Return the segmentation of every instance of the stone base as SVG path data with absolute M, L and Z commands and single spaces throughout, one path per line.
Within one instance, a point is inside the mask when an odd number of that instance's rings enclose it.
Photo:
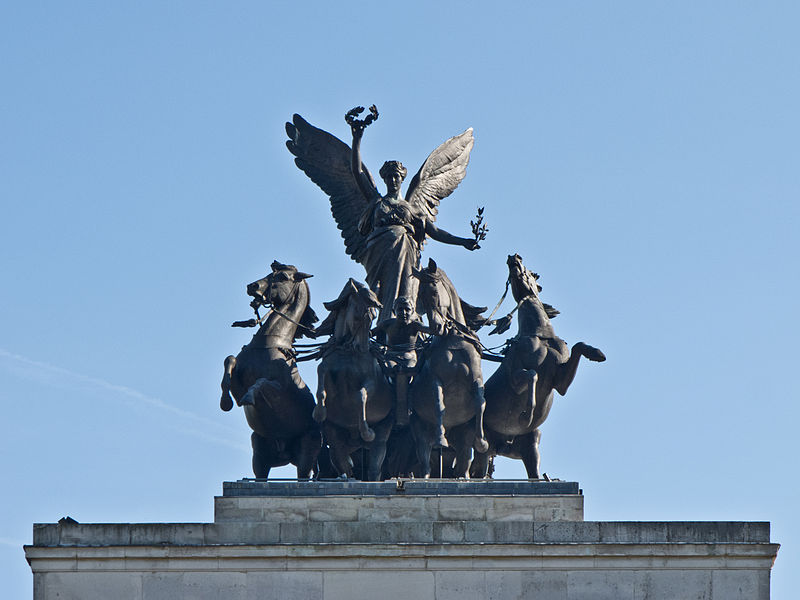
M 24 549 L 34 574 L 34 600 L 111 598 L 145 600 L 191 598 L 241 600 L 274 598 L 389 599 L 541 598 L 559 600 L 594 598 L 650 600 L 684 598 L 727 599 L 769 599 L 769 573 L 779 547 L 769 541 L 769 523 L 715 522 L 583 522 L 583 498 L 577 484 L 565 482 L 476 482 L 409 481 L 374 483 L 348 482 L 271 482 L 243 481 L 224 484 L 224 496 L 215 498 L 215 522 L 208 524 L 34 524 L 34 544 Z

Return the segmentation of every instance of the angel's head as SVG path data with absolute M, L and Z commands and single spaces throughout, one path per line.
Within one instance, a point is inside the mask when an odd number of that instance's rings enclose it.
M 401 185 L 407 174 L 407 169 L 398 161 L 387 161 L 381 168 L 379 173 L 386 185 L 388 193 L 392 195 L 399 191 Z

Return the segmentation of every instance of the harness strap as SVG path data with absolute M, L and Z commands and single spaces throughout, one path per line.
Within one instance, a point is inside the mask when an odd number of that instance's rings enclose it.
M 509 289 L 510 283 L 510 278 L 508 278 L 505 283 L 505 288 L 503 293 L 500 299 L 488 317 L 484 321 L 482 325 L 484 325 L 490 321 L 491 321 L 497 311 L 504 301 L 507 295 Z

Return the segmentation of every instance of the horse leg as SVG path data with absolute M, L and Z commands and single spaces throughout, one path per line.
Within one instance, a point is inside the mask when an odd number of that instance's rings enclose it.
M 360 397 L 361 411 L 359 426 L 359 432 L 362 439 L 363 440 L 368 443 L 372 442 L 375 438 L 375 432 L 369 426 L 367 419 L 367 409 L 368 393 L 367 386 L 362 386 L 359 390 Z
M 296 460 L 297 474 L 297 479 L 310 479 L 312 470 L 316 463 L 322 444 L 322 439 L 320 431 L 315 427 L 302 436 L 299 443 L 299 447 Z
M 323 363 L 318 366 L 317 372 L 318 376 L 317 378 L 318 382 L 317 387 L 316 398 L 317 402 L 312 412 L 313 419 L 318 423 L 325 421 L 327 414 L 326 405 L 325 407 L 326 393 L 325 385 L 328 372 Z
M 468 424 L 464 426 L 460 427 L 456 435 L 457 439 L 454 444 L 456 451 L 453 476 L 456 478 L 468 478 L 470 467 L 472 460 L 472 442 L 474 438 L 474 432 L 470 428 Z
M 484 387 L 481 379 L 473 381 L 473 397 L 475 412 L 474 447 L 477 452 L 484 453 L 488 451 L 488 443 L 485 438 L 483 424 L 483 418 L 485 407 Z
M 538 380 L 538 375 L 536 371 L 532 369 L 521 369 L 512 374 L 512 388 L 518 382 L 523 384 L 518 388 L 514 390 L 520 393 L 527 391 L 525 410 L 518 416 L 518 421 L 521 426 L 526 428 L 530 426 L 533 421 L 536 404 L 536 387 Z
M 398 371 L 395 376 L 396 400 L 395 421 L 398 426 L 404 426 L 408 424 L 409 420 L 408 398 L 409 380 L 409 374 Z
M 221 385 L 222 393 L 220 403 L 220 409 L 226 412 L 231 410 L 233 406 L 233 400 L 230 394 L 230 388 L 233 370 L 236 364 L 236 357 L 231 355 L 224 360 L 224 373 Z
M 339 428 L 329 422 L 324 423 L 325 434 L 325 438 L 328 442 L 331 462 L 340 477 L 344 476 L 349 479 L 353 477 L 353 464 L 348 451 L 348 445 L 347 434 L 342 432 Z
M 519 447 L 520 454 L 529 479 L 541 479 L 540 468 L 540 452 L 539 448 L 541 437 L 541 432 L 538 428 L 530 433 L 515 438 L 514 445 Z
M 426 424 L 414 415 L 411 420 L 411 428 L 416 447 L 417 456 L 420 463 L 422 471 L 421 476 L 426 479 L 430 478 L 431 472 L 430 462 L 432 446 L 432 443 L 429 438 Z
M 276 391 L 280 390 L 282 386 L 276 381 L 263 378 L 258 378 L 250 387 L 244 396 L 237 403 L 242 406 L 249 405 L 255 405 L 256 398 L 259 393 L 262 397 L 269 405 L 269 399 L 264 390 L 264 386 L 271 388 Z
M 435 410 L 436 410 L 437 439 L 434 443 L 434 446 L 445 447 L 449 447 L 449 444 L 446 438 L 446 432 L 443 424 L 443 420 L 445 408 L 443 385 L 439 379 L 434 379 L 434 387 L 436 402 Z
M 252 462 L 252 466 L 255 477 L 260 479 L 264 479 L 268 478 L 271 466 L 271 449 L 269 441 L 256 433 L 254 431 L 251 436 L 251 443 L 253 451 Z
M 596 362 L 604 362 L 606 358 L 602 351 L 586 344 L 582 342 L 575 343 L 571 350 L 569 359 L 561 366 L 557 374 L 556 379 L 555 388 L 561 396 L 565 395 L 575 376 L 581 356 L 585 356 L 589 360 Z
M 488 451 L 484 453 L 475 453 L 470 468 L 470 477 L 480 479 L 487 478 L 489 466 L 490 452 Z
M 473 444 L 475 450 L 480 453 L 485 453 L 488 449 L 488 443 L 485 438 L 483 423 L 483 419 L 485 408 L 484 384 L 483 381 L 480 360 L 480 354 L 476 352 L 467 352 L 468 362 L 468 374 L 472 379 L 472 393 L 475 415 L 474 443 Z
M 392 429 L 391 419 L 385 419 L 383 423 L 375 427 L 376 437 L 369 450 L 368 455 L 367 479 L 371 481 L 380 481 L 384 459 L 385 459 L 387 448 L 387 441 Z

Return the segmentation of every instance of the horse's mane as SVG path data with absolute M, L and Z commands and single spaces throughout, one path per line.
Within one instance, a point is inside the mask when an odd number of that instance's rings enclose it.
M 316 335 L 318 336 L 332 335 L 334 330 L 335 320 L 336 322 L 336 313 L 331 312 L 322 322 L 315 330 Z
M 541 302 L 542 306 L 549 319 L 555 318 L 560 312 L 551 305 L 546 303 Z
M 459 299 L 466 324 L 472 330 L 476 331 L 484 325 L 486 320 L 482 313 L 487 310 L 487 307 L 477 307 L 468 303 L 459 297 Z
M 309 302 L 309 304 L 305 310 L 299 321 L 300 327 L 297 328 L 294 336 L 294 340 L 298 340 L 304 336 L 311 337 L 317 337 L 313 326 L 319 319 L 315 312 L 311 307 Z M 310 303 L 310 295 L 309 297 L 309 301 Z

